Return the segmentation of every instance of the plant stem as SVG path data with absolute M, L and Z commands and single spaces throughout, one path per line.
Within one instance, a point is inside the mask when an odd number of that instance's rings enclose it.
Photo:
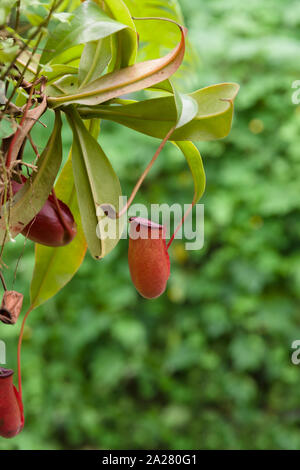
M 17 89 L 21 86 L 24 76 L 31 61 L 31 56 L 30 56 L 25 65 L 23 71 L 22 71 L 20 76 L 17 81 L 16 85 L 14 87 L 10 96 L 7 101 L 5 106 L 4 111 L 5 112 L 10 104 L 14 96 Z M 42 38 L 43 34 L 42 32 L 41 32 L 34 49 L 32 55 L 34 55 Z
M 17 31 L 19 26 L 20 14 L 20 12 L 21 0 L 18 0 L 17 2 L 16 11 L 16 15 L 15 30 Z
M 18 387 L 21 400 L 22 400 L 22 389 L 21 370 L 21 350 L 23 335 L 24 331 L 25 323 L 30 313 L 33 309 L 34 307 L 31 305 L 25 315 L 22 322 L 18 343 L 17 355 L 18 375 Z
M 32 147 L 37 158 L 38 160 L 40 157 L 40 155 L 37 147 L 34 142 L 30 133 L 31 132 L 29 132 L 27 137 Z
M 30 43 L 39 33 L 43 27 L 47 27 L 53 12 L 55 11 L 55 9 L 59 7 L 63 0 L 60 0 L 56 3 L 55 1 L 49 12 L 45 20 L 39 24 L 38 28 L 34 31 L 27 41 L 20 49 L 3 74 L 1 75 L 0 80 L 4 80 L 11 68 L 14 66 L 15 62 L 24 51 L 28 48 Z
M 187 216 L 188 216 L 192 209 L 194 205 L 194 201 L 190 206 L 186 212 L 183 216 L 180 222 L 176 228 L 167 245 L 167 248 L 168 250 L 173 241 L 177 233 L 183 224 Z
M 5 292 L 7 289 L 6 283 L 2 272 L 2 271 L 0 271 L 0 279 L 2 283 L 4 290 Z
M 121 210 L 120 212 L 116 214 L 116 218 L 119 218 L 126 213 L 128 209 L 133 201 L 137 193 L 146 177 L 153 165 L 167 141 L 168 141 L 175 129 L 174 125 L 168 132 L 160 144 L 157 150 L 141 176 L 135 186 L 126 204 Z
M 6 161 L 6 168 L 9 168 L 11 163 L 11 156 L 13 148 L 23 123 L 24 123 L 25 120 L 28 112 L 31 105 L 31 100 L 33 92 L 34 87 L 32 86 L 30 90 L 30 91 L 26 107 L 21 120 L 20 125 L 15 133 L 13 138 L 11 142 L 10 143 Z

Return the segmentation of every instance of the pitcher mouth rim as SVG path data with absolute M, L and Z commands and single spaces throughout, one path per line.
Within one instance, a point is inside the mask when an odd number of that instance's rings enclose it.
M 0 379 L 3 378 L 9 377 L 10 376 L 14 374 L 14 371 L 12 369 L 8 369 L 1 367 L 0 368 Z
M 164 226 L 156 223 L 144 218 L 138 217 L 130 217 L 129 220 L 130 223 L 134 222 L 135 223 L 143 226 L 146 227 L 161 229 L 164 229 Z

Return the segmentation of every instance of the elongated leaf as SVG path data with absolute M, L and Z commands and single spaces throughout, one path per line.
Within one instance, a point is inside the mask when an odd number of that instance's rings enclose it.
M 65 93 L 65 94 L 74 92 L 78 87 L 78 76 L 76 75 L 69 74 L 63 76 L 50 85 L 47 89 L 47 92 L 52 91 L 61 93 Z
M 178 24 L 181 32 L 181 39 L 177 47 L 165 56 L 161 58 L 139 63 L 115 72 L 106 75 L 94 81 L 76 93 L 66 96 L 52 96 L 48 98 L 48 103 L 54 107 L 67 103 L 74 103 L 92 105 L 96 105 L 122 95 L 146 88 L 165 80 L 171 76 L 179 67 L 184 57 L 186 29 Z
M 39 58 L 39 55 L 35 54 L 34 57 L 28 50 L 24 50 L 21 54 L 16 60 L 16 64 L 21 71 L 24 71 L 26 65 L 30 57 L 30 62 L 26 69 L 25 76 L 24 74 L 24 79 L 27 81 L 32 81 L 34 80 L 36 76 Z
M 108 71 L 111 71 L 126 67 L 135 63 L 138 46 L 138 42 L 136 28 L 131 16 L 131 14 L 126 5 L 122 0 L 103 0 L 108 10 L 108 14 L 117 21 L 128 26 L 129 27 L 117 33 L 112 39 L 116 44 L 116 53 L 110 66 L 112 68 Z M 98 4 L 101 0 L 97 0 Z
M 67 284 L 78 270 L 84 258 L 86 252 L 87 246 L 82 227 L 74 182 L 71 153 L 61 173 L 55 187 L 57 197 L 67 204 L 73 215 L 77 225 L 77 234 L 71 243 L 63 247 L 56 248 L 43 246 L 36 243 L 35 252 L 35 264 L 31 286 L 31 304 L 35 307 L 40 305 L 53 296 Z
M 43 70 L 41 72 L 42 75 L 46 75 L 48 80 L 47 85 L 65 75 L 69 75 L 74 74 L 72 75 L 77 75 L 78 71 L 77 67 L 67 65 L 63 64 L 53 64 L 55 65 L 51 65 L 51 71 L 47 71 L 47 72 Z
M 59 24 L 59 25 L 51 34 L 45 46 L 44 51 L 41 57 L 41 63 L 45 64 L 52 60 L 56 56 L 65 50 L 79 44 L 84 44 L 88 42 L 100 39 L 110 35 L 127 27 L 127 26 L 109 18 L 96 3 L 90 0 L 87 0 L 78 7 L 73 13 L 73 18 L 68 22 Z
M 177 129 L 185 125 L 194 119 L 198 112 L 198 105 L 197 101 L 188 95 L 182 94 L 177 91 L 175 87 L 173 87 L 174 97 L 176 109 L 177 119 L 176 129 Z
M 233 103 L 239 89 L 238 85 L 234 83 L 224 83 L 201 89 L 189 95 L 198 104 L 198 110 L 196 115 L 190 122 L 175 130 L 172 139 L 177 140 L 191 140 L 195 141 L 219 139 L 227 136 L 231 128 L 233 113 Z M 142 133 L 161 139 L 165 136 L 170 128 L 176 124 L 178 117 L 178 113 L 173 96 L 152 99 L 121 106 L 110 106 L 106 105 L 91 107 L 79 106 L 78 110 L 81 116 L 86 119 L 96 117 L 114 121 Z
M 104 38 L 97 41 L 89 42 L 85 47 L 83 53 L 81 57 L 79 69 L 78 74 L 78 82 L 81 87 L 96 79 L 100 77 L 111 59 L 111 42 L 109 36 L 108 38 Z
M 165 80 L 165 81 L 153 86 L 148 90 L 164 92 L 170 93 L 173 97 L 176 110 L 177 120 L 176 128 L 179 128 L 191 121 L 197 114 L 198 110 L 198 104 L 191 96 L 184 94 L 180 93 L 176 88 L 170 79 Z
M 100 130 L 100 119 L 95 118 L 88 121 L 85 121 L 85 125 L 91 135 L 97 140 Z
M 187 141 L 178 141 L 172 143 L 176 146 L 181 150 L 186 159 L 191 171 L 194 183 L 194 195 L 193 199 L 192 204 L 196 204 L 202 196 L 205 190 L 206 180 L 205 173 L 201 156 L 199 151 L 195 145 L 191 142 Z
M 177 117 L 177 121 L 176 128 L 181 127 L 189 122 L 197 115 L 198 109 L 198 102 L 189 95 L 180 93 L 174 85 L 173 82 L 173 77 L 172 80 L 168 79 L 154 86 L 149 88 L 149 90 L 154 91 L 165 92 L 170 93 L 173 97 L 175 101 L 175 105 Z
M 7 202 L 1 209 L 0 230 L 0 239 L 1 243 L 7 240 L 7 224 L 9 219 L 9 231 L 12 237 L 16 236 L 35 216 L 43 206 L 52 188 L 62 160 L 61 123 L 60 113 L 56 111 L 54 127 L 45 149 L 39 159 L 37 164 L 38 170 L 33 175 L 17 193 L 12 200 Z
M 12 118 L 6 117 L 5 115 L 0 122 L 0 146 L 1 144 L 3 139 L 8 137 L 16 132 L 17 125 L 16 121 Z
M 140 38 L 140 42 L 137 59 L 141 61 L 149 60 L 162 55 L 165 53 L 166 48 L 173 48 L 177 41 L 176 35 L 172 27 L 171 23 L 159 22 L 155 23 L 155 31 L 153 34 L 153 25 L 151 21 L 145 20 L 134 20 Z M 178 0 L 124 0 L 134 18 L 145 17 L 161 17 L 168 18 L 181 24 L 184 24 L 184 20 Z M 198 57 L 188 38 L 187 39 L 185 56 L 180 68 L 176 72 L 172 79 L 176 85 L 184 85 L 183 89 L 191 89 L 195 87 L 196 65 L 198 62 Z
M 45 112 L 47 105 L 47 100 L 45 95 L 43 99 L 39 105 L 32 109 L 28 111 L 24 120 L 21 127 L 19 128 L 10 157 L 11 164 L 17 159 L 17 157 L 19 152 L 26 137 L 36 122 L 41 116 Z
M 48 71 L 50 67 L 50 70 L 57 65 L 67 65 L 72 67 L 76 67 L 78 69 L 80 61 L 80 59 L 84 49 L 84 45 L 83 44 L 79 44 L 79 45 L 71 47 L 70 49 L 65 50 L 55 57 L 51 63 L 44 66 L 45 67 L 41 69 L 40 75 L 43 74 L 47 76 L 49 72 Z M 51 71 L 50 74 L 52 73 Z
M 121 234 L 122 222 L 120 219 L 116 220 L 112 220 L 102 214 L 100 210 L 102 205 L 112 206 L 117 213 L 120 209 L 121 188 L 119 180 L 114 171 L 109 161 L 98 143 L 93 136 L 89 133 L 84 124 L 75 110 L 71 108 L 67 110 L 67 116 L 73 131 L 73 139 L 72 156 L 75 184 L 83 227 L 89 250 L 96 259 L 102 258 L 112 250 L 117 243 Z M 114 232 L 111 236 L 107 237 L 98 224 L 102 224 L 106 219 L 108 223 L 108 228 L 113 226 Z
M 6 21 L 14 5 L 15 1 L 16 0 L 7 0 L 3 2 L 1 0 L 0 11 L 0 25 L 6 25 Z
M 148 90 L 155 91 L 161 91 L 173 94 L 174 92 L 173 86 L 169 78 L 165 80 L 148 88 Z

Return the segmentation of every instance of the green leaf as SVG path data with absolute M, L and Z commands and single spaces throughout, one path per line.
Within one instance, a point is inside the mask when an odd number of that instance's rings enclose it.
M 186 29 L 177 24 L 181 32 L 181 39 L 177 47 L 162 58 L 139 63 L 112 73 L 106 75 L 92 82 L 76 93 L 66 96 L 49 96 L 48 103 L 54 107 L 67 103 L 74 103 L 90 105 L 96 105 L 122 95 L 143 89 L 165 80 L 171 76 L 178 68 L 183 60 L 185 48 L 185 41 Z
M 16 64 L 20 70 L 24 72 L 25 68 L 26 70 L 24 77 L 26 81 L 33 81 L 36 77 L 38 66 L 39 60 L 39 56 L 35 54 L 33 56 L 29 50 L 24 50 L 19 57 L 16 58 Z M 28 64 L 29 61 L 29 66 Z
M 111 41 L 109 37 L 95 41 L 89 42 L 85 47 L 82 54 L 78 74 L 78 82 L 81 88 L 85 85 L 94 80 L 100 77 L 111 59 Z
M 16 121 L 14 119 L 4 116 L 0 122 L 0 145 L 3 138 L 6 138 L 13 134 L 16 131 L 17 125 Z
M 7 18 L 9 15 L 13 7 L 16 2 L 16 0 L 1 0 L 0 13 L 0 25 L 6 25 Z
M 180 128 L 194 119 L 198 112 L 198 105 L 197 101 L 190 96 L 179 93 L 173 86 L 174 97 L 177 115 L 177 120 L 176 129 Z
M 73 13 L 73 18 L 67 23 L 60 23 L 56 29 L 50 35 L 41 57 L 41 63 L 45 64 L 52 60 L 62 52 L 74 46 L 103 38 L 108 36 L 127 27 L 127 26 L 113 20 L 106 15 L 96 3 L 90 0 L 87 0 L 78 7 Z
M 161 91 L 169 93 L 174 94 L 174 88 L 170 80 L 171 79 L 167 79 L 154 85 L 148 88 L 147 90 L 154 91 Z
M 7 232 L 9 229 L 9 235 L 13 237 L 20 233 L 23 229 L 35 216 L 41 209 L 50 193 L 52 188 L 62 160 L 61 121 L 60 113 L 56 111 L 54 127 L 45 149 L 39 159 L 37 165 L 37 171 L 33 173 L 33 177 L 29 178 L 21 190 L 17 192 L 13 199 L 9 201 L 1 208 L 0 231 L 0 239 L 1 243 L 8 241 Z
M 44 75 L 48 76 L 48 72 L 50 66 L 51 69 L 51 73 L 54 66 L 57 65 L 62 64 L 74 67 L 76 67 L 78 73 L 78 69 L 79 65 L 81 56 L 83 52 L 84 46 L 83 44 L 75 46 L 74 46 L 62 52 L 52 60 L 54 61 L 50 63 L 52 65 L 43 65 L 41 71 L 40 70 L 40 75 Z
M 72 161 L 71 153 L 61 173 L 55 186 L 55 191 L 58 198 L 68 205 L 73 215 L 77 225 L 77 233 L 73 241 L 64 247 L 55 248 L 36 244 L 35 251 L 35 264 L 31 286 L 31 303 L 33 307 L 37 307 L 53 296 L 67 284 L 78 270 L 84 258 L 86 252 L 87 246 L 82 227 L 73 176 Z
M 189 95 L 198 104 L 198 109 L 197 113 L 193 119 L 179 128 L 175 130 L 172 136 L 172 140 L 191 140 L 195 141 L 219 139 L 227 136 L 231 128 L 233 113 L 233 103 L 239 89 L 239 85 L 232 83 L 224 83 L 200 89 Z M 86 119 L 96 117 L 113 121 L 153 137 L 163 139 L 171 127 L 175 126 L 178 119 L 178 112 L 173 96 L 152 99 L 121 106 L 110 106 L 106 105 L 91 107 L 78 106 L 78 110 L 81 116 Z
M 47 92 L 57 92 L 66 94 L 71 93 L 77 90 L 78 88 L 78 75 L 69 74 L 68 75 L 64 75 L 53 83 L 48 87 L 47 88 Z
M 168 79 L 148 89 L 150 90 L 166 92 L 172 94 L 175 102 L 176 111 L 177 117 L 177 121 L 176 128 L 181 127 L 189 122 L 196 116 L 198 109 L 198 105 L 196 101 L 190 96 L 185 94 L 180 93 L 173 84 L 171 80 Z
M 4 63 L 12 61 L 15 57 L 17 53 L 19 50 L 19 45 L 15 45 L 13 38 L 3 39 L 0 38 L 0 62 Z
M 43 69 L 41 71 L 40 75 L 43 75 L 47 77 L 47 85 L 52 84 L 50 83 L 64 76 L 65 75 L 77 75 L 78 71 L 78 68 L 76 67 L 64 64 L 51 64 L 51 68 L 50 66 L 51 71 L 47 71 Z
M 100 130 L 100 124 L 101 120 L 96 118 L 90 120 L 86 121 L 85 120 L 85 125 L 88 130 L 89 133 L 93 136 L 95 140 L 97 140 Z
M 52 16 L 53 19 L 57 19 L 60 22 L 65 23 L 69 23 L 72 17 L 72 14 L 69 12 L 61 12 L 59 13 L 53 13 Z
M 39 15 L 34 13 L 29 13 L 28 11 L 25 15 L 28 20 L 32 26 L 38 26 L 44 21 L 45 17 Z
M 111 71 L 126 67 L 135 63 L 138 47 L 138 38 L 135 25 L 132 19 L 131 14 L 126 5 L 122 0 L 103 0 L 108 10 L 108 14 L 117 21 L 128 26 L 129 27 L 117 33 L 112 39 L 113 43 L 115 43 L 115 52 L 109 71 Z M 96 1 L 99 3 L 99 0 Z
M 73 138 L 72 157 L 75 183 L 83 228 L 90 252 L 97 259 L 102 258 L 112 250 L 119 240 L 123 223 L 122 219 L 112 220 L 99 211 L 102 205 L 111 205 L 117 213 L 120 209 L 121 188 L 119 180 L 104 152 L 96 140 L 89 132 L 80 118 L 77 112 L 71 108 L 66 109 L 68 120 L 72 128 L 73 134 Z M 115 232 L 112 237 L 106 237 L 104 232 L 99 224 L 105 223 L 108 222 L 109 226 L 114 226 Z M 100 238 L 96 235 L 100 233 Z M 97 226 L 99 231 L 96 232 Z
M 183 154 L 186 159 L 191 171 L 194 183 L 194 195 L 192 203 L 193 205 L 197 203 L 202 196 L 205 190 L 206 180 L 205 173 L 201 156 L 199 151 L 195 145 L 192 142 L 186 141 L 171 142 L 181 150 Z

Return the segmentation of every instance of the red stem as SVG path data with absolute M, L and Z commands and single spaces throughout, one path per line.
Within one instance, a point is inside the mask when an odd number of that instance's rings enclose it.
M 175 129 L 174 125 L 168 132 L 160 144 L 157 150 L 141 176 L 135 186 L 127 202 L 127 203 L 122 209 L 115 217 L 120 218 L 127 211 L 134 199 L 143 182 L 153 165 L 160 153 L 163 148 Z
M 35 154 L 38 159 L 40 158 L 40 155 L 38 150 L 32 138 L 30 133 L 29 132 L 27 137 L 33 149 Z
M 26 118 L 29 109 L 31 105 L 31 100 L 33 92 L 33 84 L 30 90 L 29 96 L 20 124 L 11 141 L 9 147 L 6 162 L 6 167 L 9 168 L 11 164 L 11 156 L 13 148 L 14 145 L 19 134 L 21 130 L 22 125 L 24 122 Z
M 33 306 L 30 306 L 23 319 L 20 332 L 18 343 L 17 355 L 18 373 L 18 385 L 20 398 L 22 401 L 22 389 L 21 370 L 21 350 L 23 335 L 24 331 L 25 323 L 30 313 L 33 309 Z
M 183 216 L 180 222 L 176 228 L 174 232 L 167 245 L 167 248 L 168 250 L 173 241 L 177 233 L 181 227 L 183 225 L 184 221 L 191 211 L 195 203 L 193 202 L 186 212 Z
M 1 282 L 3 286 L 4 292 L 5 290 L 6 292 L 7 288 L 4 277 L 1 271 L 0 272 L 0 276 Z

